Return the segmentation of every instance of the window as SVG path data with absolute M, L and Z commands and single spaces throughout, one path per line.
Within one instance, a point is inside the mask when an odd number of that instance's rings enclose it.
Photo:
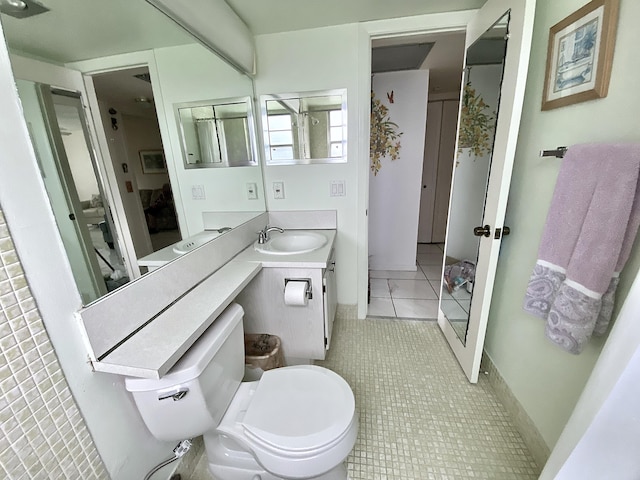
M 293 159 L 293 144 L 292 121 L 290 114 L 278 114 L 276 115 L 269 115 L 268 119 L 269 141 L 271 156 L 272 160 L 280 160 Z
M 329 155 L 333 158 L 338 158 L 343 156 L 343 134 L 343 112 L 340 110 L 331 110 L 329 113 Z

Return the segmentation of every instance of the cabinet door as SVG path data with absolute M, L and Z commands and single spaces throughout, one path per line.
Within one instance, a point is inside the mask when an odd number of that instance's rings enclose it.
M 333 324 L 335 317 L 337 305 L 337 294 L 336 281 L 335 262 L 331 261 L 324 273 L 323 280 L 324 321 L 325 325 L 325 347 L 327 351 L 330 347 Z

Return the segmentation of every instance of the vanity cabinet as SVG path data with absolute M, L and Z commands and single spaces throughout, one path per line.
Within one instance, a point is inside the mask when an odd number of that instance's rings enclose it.
M 256 277 L 238 296 L 234 301 L 242 306 L 245 312 L 244 319 L 244 333 L 264 333 L 277 335 L 281 338 L 284 355 L 289 358 L 323 360 L 330 344 L 337 303 L 336 276 L 334 254 L 333 249 L 324 268 L 297 268 L 289 264 L 285 267 L 264 267 Z M 285 280 L 309 279 L 311 283 L 311 297 L 305 306 L 296 306 L 286 305 L 284 299 Z

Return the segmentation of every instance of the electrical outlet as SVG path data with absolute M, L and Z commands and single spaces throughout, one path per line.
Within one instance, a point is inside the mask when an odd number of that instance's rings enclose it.
M 342 196 L 346 196 L 346 188 L 345 181 L 343 180 L 334 180 L 330 182 L 330 195 L 331 197 Z
M 247 198 L 250 200 L 254 200 L 258 199 L 257 184 L 252 182 L 246 184 Z
M 285 198 L 284 187 L 284 182 L 273 182 L 273 189 L 274 199 L 283 199 Z
M 206 198 L 204 185 L 193 185 L 192 188 L 192 199 L 195 200 L 203 200 Z

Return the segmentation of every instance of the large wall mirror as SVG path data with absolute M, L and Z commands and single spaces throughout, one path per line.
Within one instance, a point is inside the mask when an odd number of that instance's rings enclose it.
M 138 278 L 146 269 L 142 258 L 168 252 L 155 266 L 160 266 L 186 253 L 174 253 L 172 246 L 215 227 L 215 237 L 238 225 L 265 211 L 262 177 L 257 158 L 255 120 L 252 107 L 253 81 L 197 42 L 193 37 L 145 1 L 78 2 L 74 0 L 41 1 L 48 11 L 33 17 L 3 13 L 0 18 L 12 56 L 15 75 L 49 199 L 84 305 Z M 183 160 L 180 129 L 172 106 L 216 98 L 234 100 L 208 102 L 214 110 L 215 129 L 211 128 L 209 137 L 217 139 L 218 154 L 211 154 L 212 162 L 247 168 L 187 169 Z M 81 77 L 71 88 L 59 88 L 69 76 L 62 74 L 59 66 L 84 73 L 95 89 L 98 104 L 88 112 L 89 95 L 85 95 Z M 123 61 L 126 66 L 112 65 L 118 55 L 143 52 L 155 60 L 155 77 L 146 65 Z M 91 132 L 97 117 L 103 123 L 105 142 Z M 83 70 L 79 63 L 92 60 L 104 66 L 98 71 Z M 26 68 L 22 58 L 36 58 L 44 67 Z M 247 183 L 257 187 L 249 197 Z
M 346 90 L 335 90 L 331 91 L 299 93 L 295 94 L 265 95 L 261 96 L 262 121 L 266 160 L 267 164 L 278 165 L 318 163 L 338 163 L 347 161 L 347 105 Z
M 441 290 L 441 309 L 462 343 L 466 344 L 469 316 L 473 299 L 473 289 L 479 250 L 479 238 L 484 232 L 473 228 L 482 225 L 487 187 L 491 166 L 508 35 L 509 12 L 468 48 L 465 62 L 464 81 L 458 136 L 458 151 L 455 165 L 447 230 L 444 273 Z
M 213 168 L 220 167 L 253 166 L 258 165 L 258 160 L 256 148 L 252 102 L 250 97 L 234 99 L 225 99 L 176 105 L 176 116 L 182 136 L 183 157 L 185 168 Z

